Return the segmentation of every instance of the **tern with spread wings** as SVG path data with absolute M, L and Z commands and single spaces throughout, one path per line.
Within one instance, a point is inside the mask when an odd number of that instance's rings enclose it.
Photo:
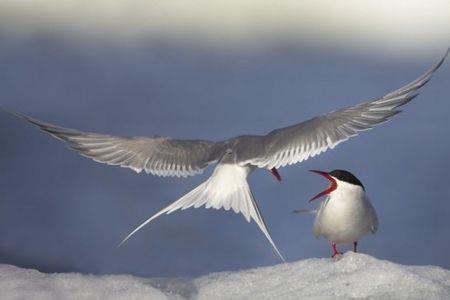
M 123 137 L 77 131 L 50 124 L 16 112 L 12 113 L 30 122 L 51 135 L 68 143 L 71 149 L 98 162 L 129 168 L 137 172 L 143 171 L 154 175 L 184 177 L 199 174 L 210 164 L 217 164 L 212 175 L 203 183 L 176 201 L 161 210 L 136 228 L 122 241 L 121 245 L 139 230 L 160 215 L 169 214 L 179 209 L 196 208 L 201 207 L 230 210 L 242 214 L 248 222 L 254 220 L 282 260 L 284 259 L 272 239 L 247 181 L 247 177 L 257 168 L 268 169 L 277 179 L 281 179 L 277 169 L 289 165 L 301 162 L 334 147 L 363 131 L 385 122 L 400 112 L 399 107 L 406 104 L 418 95 L 418 90 L 429 81 L 433 74 L 442 64 L 449 51 L 447 49 L 445 56 L 433 67 L 412 82 L 380 98 L 368 101 L 318 116 L 304 122 L 274 130 L 265 135 L 244 135 L 217 142 L 202 140 L 186 140 L 163 137 Z

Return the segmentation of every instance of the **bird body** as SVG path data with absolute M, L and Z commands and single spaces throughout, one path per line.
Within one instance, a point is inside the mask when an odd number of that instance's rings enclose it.
M 310 170 L 330 180 L 330 186 L 325 190 L 313 197 L 310 201 L 326 196 L 319 206 L 317 210 L 297 210 L 296 213 L 312 213 L 316 216 L 313 229 L 313 232 L 316 238 L 322 236 L 326 239 L 331 242 L 333 249 L 333 257 L 339 253 L 337 249 L 337 244 L 344 244 L 353 243 L 355 253 L 357 243 L 362 237 L 371 233 L 374 234 L 378 228 L 378 220 L 376 212 L 370 201 L 362 184 L 352 173 L 344 170 L 335 170 L 328 173 L 322 171 Z
M 346 243 L 352 243 L 359 240 L 362 237 L 370 233 L 376 233 L 378 226 L 378 221 L 376 213 L 365 192 L 360 186 L 349 183 L 343 181 L 337 180 L 337 187 L 320 205 L 317 212 L 313 230 L 315 237 L 323 236 L 328 240 L 337 244 Z
M 400 112 L 399 107 L 406 104 L 418 95 L 418 90 L 428 82 L 434 73 L 442 64 L 449 50 L 438 63 L 412 82 L 380 98 L 336 110 L 297 124 L 274 130 L 265 135 L 244 135 L 217 142 L 204 140 L 188 140 L 165 137 L 125 137 L 79 131 L 50 124 L 16 112 L 9 112 L 35 125 L 47 133 L 67 143 L 69 147 L 82 155 L 98 162 L 132 169 L 138 173 L 142 171 L 159 176 L 185 177 L 200 174 L 209 164 L 217 164 L 212 176 L 200 185 L 147 220 L 130 233 L 121 244 L 148 223 L 163 214 L 190 207 L 197 207 L 233 209 L 237 213 L 242 213 L 247 221 L 254 219 L 279 256 L 283 259 L 271 238 L 246 179 L 255 168 L 270 170 L 277 179 L 281 178 L 276 168 L 298 163 L 334 147 L 363 131 L 385 122 Z

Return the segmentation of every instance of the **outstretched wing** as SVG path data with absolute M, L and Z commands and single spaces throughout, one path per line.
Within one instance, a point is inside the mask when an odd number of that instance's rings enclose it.
M 203 206 L 208 209 L 209 208 L 230 210 L 231 209 L 236 213 L 241 213 L 249 223 L 253 219 L 266 237 L 282 261 L 285 261 L 283 257 L 277 248 L 270 235 L 260 211 L 248 184 L 246 178 L 250 171 L 250 167 L 243 167 L 231 164 L 219 164 L 215 169 L 211 177 L 200 185 L 176 201 L 166 207 L 148 219 L 131 232 L 120 244 L 119 247 L 138 231 L 146 225 L 158 217 L 164 214 L 169 214 L 177 210 L 183 210 L 192 207 L 197 208 Z
M 442 64 L 450 49 L 450 47 L 444 56 L 435 66 L 431 68 L 421 76 L 408 84 L 388 94 L 381 98 L 373 100 L 325 114 L 295 125 L 275 130 L 264 136 L 265 142 L 265 148 L 261 155 L 250 160 L 247 162 L 259 167 L 268 169 L 281 167 L 300 162 L 323 152 L 356 135 L 361 131 L 370 129 L 375 126 L 385 122 L 401 111 L 397 108 L 407 103 L 417 96 L 419 89 L 429 81 L 434 73 Z
M 26 120 L 35 125 L 45 132 L 55 137 L 68 143 L 69 147 L 82 155 L 90 158 L 98 162 L 129 168 L 139 173 L 143 170 L 148 173 L 160 176 L 169 176 L 184 177 L 201 173 L 207 165 L 216 162 L 220 159 L 220 145 L 213 142 L 202 140 L 181 140 L 164 137 L 122 137 L 83 132 L 58 126 L 43 122 L 25 115 L 15 112 L 7 111 Z

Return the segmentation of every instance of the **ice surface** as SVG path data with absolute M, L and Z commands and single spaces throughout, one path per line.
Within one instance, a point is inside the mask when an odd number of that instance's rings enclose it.
M 0 265 L 0 299 L 149 299 L 153 300 L 168 299 L 318 299 L 450 299 L 450 271 L 435 266 L 405 266 L 374 258 L 368 255 L 348 252 L 337 260 L 326 258 L 304 260 L 290 263 L 235 272 L 224 272 L 212 274 L 195 279 L 147 279 L 124 275 L 115 275 L 97 276 L 72 273 L 68 274 L 44 274 L 35 270 L 23 269 L 8 265 Z

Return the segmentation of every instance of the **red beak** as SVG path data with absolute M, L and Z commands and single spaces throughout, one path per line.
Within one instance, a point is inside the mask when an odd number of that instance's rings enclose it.
M 282 179 L 277 169 L 275 168 L 273 168 L 270 170 L 274 177 L 279 181 L 283 180 Z
M 315 170 L 310 170 L 310 172 L 313 172 L 318 174 L 328 179 L 330 183 L 329 187 L 325 190 L 319 193 L 309 200 L 310 202 L 325 195 L 329 194 L 337 188 L 337 184 L 336 180 L 332 177 L 326 172 Z

